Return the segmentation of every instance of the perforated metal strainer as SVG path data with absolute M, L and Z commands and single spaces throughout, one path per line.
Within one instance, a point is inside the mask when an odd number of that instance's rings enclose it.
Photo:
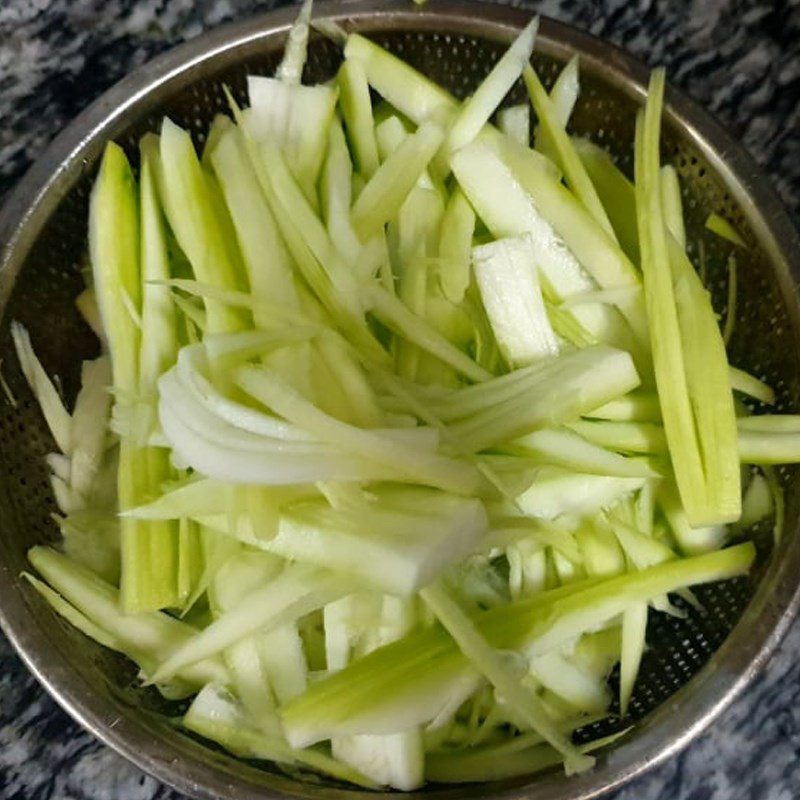
M 197 798 L 353 798 L 363 794 L 309 775 L 288 776 L 269 766 L 243 763 L 176 730 L 168 720 L 182 709 L 136 686 L 134 666 L 89 641 L 56 618 L 19 578 L 28 546 L 58 537 L 49 515 L 55 510 L 42 457 L 54 447 L 13 356 L 7 325 L 12 318 L 25 323 L 48 372 L 59 375 L 68 399 L 76 394 L 81 359 L 93 356 L 98 346 L 73 307 L 86 259 L 87 201 L 99 154 L 108 138 L 117 140 L 135 159 L 137 139 L 146 131 L 157 129 L 164 113 L 193 131 L 199 144 L 214 114 L 227 110 L 221 87 L 227 82 L 242 101 L 246 73 L 272 74 L 294 11 L 286 9 L 203 36 L 153 61 L 109 91 L 67 128 L 23 180 L 0 214 L 0 359 L 19 405 L 0 395 L 0 623 L 30 668 L 57 700 L 98 737 L 153 775 Z M 754 531 L 761 555 L 753 576 L 698 591 L 706 611 L 685 621 L 654 615 L 630 716 L 640 724 L 600 758 L 595 771 L 568 779 L 558 772 L 489 786 L 430 787 L 419 795 L 561 799 L 594 797 L 664 759 L 695 737 L 742 689 L 769 656 L 797 611 L 800 568 L 800 481 L 796 470 L 785 470 L 788 530 L 777 552 L 771 553 L 765 531 Z M 663 157 L 674 162 L 682 179 L 689 240 L 695 248 L 703 240 L 716 308 L 724 310 L 727 246 L 703 230 L 709 211 L 724 213 L 744 235 L 751 249 L 739 252 L 740 298 L 731 362 L 766 378 L 778 393 L 780 410 L 797 409 L 800 398 L 800 307 L 793 283 L 800 275 L 800 239 L 766 180 L 743 150 L 691 101 L 671 90 L 667 96 Z M 500 6 L 439 2 L 421 8 L 396 1 L 323 4 L 319 14 L 368 34 L 462 97 L 474 88 L 528 17 L 525 12 Z M 630 172 L 634 111 L 643 98 L 647 69 L 619 50 L 563 24 L 543 19 L 534 60 L 543 77 L 551 81 L 559 65 L 576 52 L 581 56 L 582 90 L 572 127 L 608 148 Z M 333 44 L 316 38 L 310 46 L 307 79 L 317 81 L 332 77 L 341 57 Z M 628 720 L 598 724 L 582 732 L 586 740 L 629 725 Z

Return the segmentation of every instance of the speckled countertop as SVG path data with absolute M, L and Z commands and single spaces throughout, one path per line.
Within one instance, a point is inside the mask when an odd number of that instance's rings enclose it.
M 791 213 L 800 213 L 800 0 L 753 2 L 726 0 L 550 0 L 528 5 L 616 42 L 651 64 L 666 63 L 671 80 L 717 115 L 768 171 Z M 0 0 L 0 198 L 13 184 L 56 133 L 103 90 L 165 48 L 223 22 L 269 8 L 276 3 L 253 0 Z M 800 625 L 795 626 L 764 674 L 706 735 L 677 757 L 613 796 L 617 800 L 791 800 L 800 797 Z M 0 797 L 11 800 L 179 800 L 178 795 L 118 757 L 72 722 L 38 686 L 0 635 Z

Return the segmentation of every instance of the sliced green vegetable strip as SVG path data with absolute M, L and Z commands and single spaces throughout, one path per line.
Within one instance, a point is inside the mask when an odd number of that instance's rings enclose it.
M 536 693 L 524 684 L 493 647 L 489 644 L 475 625 L 441 585 L 435 584 L 422 590 L 422 597 L 454 640 L 465 657 L 493 684 L 505 703 L 511 705 L 524 720 L 528 726 L 561 753 L 565 760 L 565 768 L 568 774 L 583 771 L 593 766 L 595 759 L 580 754 L 572 743 L 556 726 Z
M 99 174 L 91 195 L 89 218 L 89 245 L 95 288 L 112 359 L 112 370 L 116 404 L 125 407 L 133 407 L 138 396 L 139 388 L 141 335 L 139 327 L 128 312 L 128 304 L 140 309 L 142 288 L 139 258 L 139 218 L 136 187 L 126 156 L 117 145 L 110 143 L 106 146 Z M 152 598 L 147 596 L 147 575 L 134 567 L 132 572 L 125 567 L 126 562 L 135 564 L 140 551 L 140 536 L 145 536 L 147 524 L 134 520 L 121 520 L 122 561 L 121 594 L 124 607 L 132 611 L 150 605 Z M 140 504 L 148 482 L 146 459 L 131 437 L 121 437 L 117 483 L 119 509 L 124 510 Z
M 683 251 L 686 246 L 686 238 L 680 186 L 677 172 L 672 165 L 668 164 L 661 167 L 661 183 L 662 205 L 666 225 L 669 232 Z
M 558 117 L 558 113 L 535 71 L 529 64 L 523 71 L 523 79 L 538 117 L 541 128 L 551 141 L 569 185 L 590 213 L 612 239 L 616 241 L 614 231 L 592 183 L 571 143 L 570 139 Z
M 158 139 L 152 135 L 141 141 L 141 224 L 142 320 L 140 366 L 140 392 L 153 404 L 157 393 L 157 382 L 162 373 L 174 364 L 178 348 L 175 313 L 170 290 L 163 282 L 170 278 L 170 267 L 161 205 L 157 189 L 157 176 L 160 168 Z M 177 523 L 169 520 L 138 524 L 135 536 L 122 535 L 123 604 L 127 610 L 153 611 L 179 604 L 178 575 L 179 536 Z M 163 483 L 173 477 L 167 449 L 147 447 L 138 456 L 146 461 L 148 493 L 157 493 Z
M 347 58 L 339 70 L 337 81 L 340 91 L 340 105 L 348 138 L 353 151 L 356 168 L 367 180 L 378 170 L 379 164 L 372 107 L 366 73 L 361 61 L 357 58 Z
M 448 155 L 473 140 L 480 132 L 521 74 L 524 67 L 530 60 L 539 23 L 539 18 L 535 16 L 520 33 L 512 44 L 494 66 L 487 77 L 478 88 L 461 106 L 450 127 L 444 146 Z
M 741 488 L 740 469 L 736 463 L 737 433 L 735 410 L 729 382 L 729 371 L 725 346 L 709 296 L 684 251 L 670 238 L 668 246 L 689 391 L 699 443 L 706 486 L 706 512 L 697 518 L 687 509 L 693 523 L 716 524 L 735 521 L 741 515 Z M 670 442 L 670 428 L 665 424 L 668 442 Z
M 288 35 L 283 58 L 276 71 L 276 77 L 280 80 L 292 84 L 300 84 L 306 60 L 309 31 L 313 4 L 313 0 L 303 0 L 302 5 Z
M 379 232 L 383 225 L 395 217 L 407 196 L 417 182 L 444 139 L 444 131 L 434 123 L 425 123 L 413 134 L 405 139 L 377 170 L 356 199 L 352 212 L 352 224 L 362 243 Z
M 292 275 L 292 265 L 273 214 L 265 200 L 241 138 L 234 130 L 223 134 L 210 157 L 232 218 L 248 276 L 251 293 L 257 298 L 289 308 L 298 308 L 299 301 Z M 270 327 L 275 321 L 266 309 L 255 307 L 253 311 L 254 322 L 260 327 Z
M 160 138 L 161 176 L 160 192 L 168 220 L 181 248 L 188 258 L 198 280 L 226 289 L 243 289 L 243 276 L 237 274 L 237 265 L 231 260 L 230 251 L 207 180 L 196 154 L 190 135 L 166 117 L 162 125 Z M 209 328 L 213 332 L 240 330 L 246 323 L 246 315 L 210 299 L 205 302 Z
M 673 466 L 683 502 L 691 519 L 698 524 L 715 519 L 716 511 L 709 507 L 706 480 L 690 398 L 680 328 L 668 251 L 668 235 L 664 221 L 661 201 L 659 151 L 659 129 L 664 86 L 664 72 L 660 70 L 653 73 L 644 114 L 637 117 L 636 158 L 636 181 L 637 215 L 645 295 L 656 381 Z
M 746 249 L 747 245 L 739 233 L 728 220 L 716 213 L 711 213 L 706 220 L 705 227 L 719 236 L 738 246 Z
M 633 184 L 614 163 L 610 156 L 604 149 L 584 138 L 572 137 L 573 145 L 590 177 L 617 236 L 620 246 L 634 264 L 639 264 L 639 251 L 635 193 Z
M 344 51 L 345 60 L 355 59 L 361 62 L 369 84 L 391 105 L 418 125 L 428 120 L 441 119 L 442 113 L 447 115 L 457 111 L 458 103 L 450 94 L 406 63 L 375 43 L 358 34 L 349 34 Z

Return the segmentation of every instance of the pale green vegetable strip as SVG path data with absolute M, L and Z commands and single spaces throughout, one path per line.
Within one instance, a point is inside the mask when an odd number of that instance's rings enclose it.
M 300 306 L 292 275 L 292 265 L 271 210 L 265 200 L 247 155 L 243 140 L 238 132 L 234 128 L 223 135 L 210 157 L 233 221 L 244 263 L 247 270 L 251 293 L 254 297 L 292 309 Z M 274 319 L 267 309 L 255 305 L 253 309 L 254 321 L 258 327 L 269 327 L 274 324 Z
M 139 224 L 136 188 L 132 172 L 123 151 L 115 143 L 108 143 L 105 149 L 99 175 L 95 183 L 90 201 L 89 244 L 96 295 L 111 353 L 115 390 L 133 395 L 138 387 L 139 369 L 140 332 L 130 318 L 123 300 L 125 294 L 137 309 L 141 301 L 141 280 L 139 262 Z
M 291 422 L 326 441 L 379 463 L 386 463 L 410 476 L 447 490 L 468 494 L 480 487 L 480 481 L 472 466 L 412 446 L 404 445 L 395 439 L 389 439 L 375 432 L 349 425 L 327 415 L 307 401 L 272 373 L 252 367 L 241 367 L 236 372 L 236 384 L 249 394 Z
M 487 77 L 478 88 L 461 106 L 458 113 L 452 122 L 444 145 L 447 155 L 462 147 L 474 139 L 480 132 L 521 74 L 523 69 L 530 59 L 539 25 L 538 15 L 532 19 L 494 66 Z
M 776 472 L 772 467 L 764 467 L 763 471 L 769 485 L 773 498 L 774 510 L 775 518 L 773 528 L 773 542 L 776 547 L 779 544 L 783 536 L 785 525 L 785 518 L 786 510 L 784 489 Z
M 622 643 L 620 665 L 620 713 L 624 716 L 627 712 L 645 645 L 645 638 L 648 610 L 647 603 L 640 602 L 632 605 L 623 612 L 622 625 Z
M 141 170 L 140 212 L 141 220 L 142 325 L 140 363 L 140 390 L 150 403 L 155 403 L 158 378 L 173 365 L 177 356 L 176 317 L 170 290 L 163 282 L 170 278 L 169 258 L 161 204 L 158 194 L 158 175 L 161 170 L 158 139 L 153 135 L 144 137 L 140 144 Z M 151 611 L 179 604 L 178 569 L 179 537 L 177 523 L 170 521 L 154 521 L 138 525 L 134 536 L 123 532 L 121 555 L 125 592 L 122 600 L 128 610 Z M 148 493 L 159 491 L 161 485 L 172 476 L 168 450 L 160 448 L 145 448 L 137 457 L 143 459 L 146 465 Z
M 324 331 L 317 339 L 317 346 L 321 356 L 341 386 L 347 397 L 350 415 L 355 423 L 365 428 L 377 428 L 383 420 L 383 414 L 361 366 L 352 356 L 345 342 L 339 337 Z
M 165 117 L 162 126 L 160 140 L 161 170 L 160 192 L 168 220 L 181 248 L 189 259 L 198 280 L 226 289 L 242 289 L 242 277 L 237 274 L 236 264 L 231 260 L 223 229 L 215 210 L 213 199 L 189 134 Z M 208 298 L 205 302 L 210 332 L 239 330 L 246 322 L 242 313 Z
M 580 420 L 569 424 L 571 429 L 589 441 L 602 447 L 625 452 L 663 454 L 667 452 L 667 441 L 663 427 L 658 423 L 645 422 L 598 420 Z
M 250 75 L 248 79 L 248 91 L 251 107 L 245 112 L 243 126 L 259 145 L 269 139 L 279 147 L 293 176 L 307 199 L 316 210 L 317 206 L 316 184 L 324 158 L 329 128 L 333 119 L 337 98 L 337 89 L 323 85 L 307 86 L 292 84 L 276 79 Z
M 737 280 L 737 262 L 732 254 L 728 260 L 728 282 L 727 305 L 726 315 L 723 330 L 723 340 L 726 346 L 729 345 L 733 333 L 736 320 Z
M 638 385 L 639 379 L 629 354 L 601 345 L 572 352 L 545 362 L 542 371 L 533 381 L 530 391 L 453 424 L 448 429 L 463 452 L 477 452 L 490 446 L 522 435 L 538 428 L 558 425 L 576 418 L 587 410 L 622 394 Z
M 76 297 L 75 302 L 76 307 L 87 324 L 99 339 L 101 343 L 106 344 L 106 339 L 100 312 L 97 301 L 96 294 L 93 288 L 86 288 Z
M 321 210 L 332 242 L 343 258 L 350 260 L 361 251 L 362 246 L 352 227 L 350 219 L 350 211 L 352 199 L 352 164 L 342 128 L 338 119 L 334 119 L 329 132 L 327 155 L 320 181 Z
M 659 156 L 659 132 L 664 82 L 664 70 L 653 72 L 644 113 L 637 117 L 636 158 L 636 180 L 637 214 L 645 295 L 656 381 L 671 457 L 684 504 L 691 519 L 702 523 L 709 514 L 706 480 L 690 398 L 678 315 L 668 252 L 668 236 L 664 222 L 661 204 Z
M 518 144 L 525 147 L 529 147 L 530 143 L 530 109 L 529 104 L 525 103 L 501 109 L 498 113 L 498 126 L 501 131 Z
M 379 164 L 374 121 L 367 77 L 361 61 L 357 58 L 347 58 L 339 70 L 337 81 L 340 91 L 340 106 L 348 138 L 353 151 L 355 165 L 358 171 L 364 178 L 369 179 L 377 171 Z
M 800 433 L 772 433 L 749 430 L 740 430 L 738 436 L 738 452 L 741 462 L 747 464 L 770 465 L 790 463 L 800 463 Z
M 576 53 L 561 70 L 551 90 L 550 95 L 554 110 L 554 117 L 562 127 L 566 128 L 579 94 L 579 58 Z M 558 155 L 550 137 L 542 130 L 541 126 L 537 126 L 536 135 L 536 147 L 538 151 L 558 162 Z
M 749 373 L 743 370 L 730 366 L 729 369 L 729 377 L 731 388 L 771 406 L 775 401 L 775 395 L 773 390 L 765 383 Z
M 124 407 L 132 405 L 139 389 L 141 336 L 139 329 L 127 312 L 125 298 L 137 308 L 141 302 L 142 287 L 139 257 L 139 219 L 135 183 L 127 160 L 121 149 L 112 142 L 106 146 L 99 175 L 92 191 L 89 216 L 89 246 L 95 287 L 111 354 L 113 382 L 117 405 Z M 146 535 L 146 524 L 133 520 L 121 520 L 121 535 L 123 566 L 120 589 L 123 606 L 132 611 L 149 606 L 156 597 L 148 597 L 148 576 L 137 568 L 126 569 L 125 564 L 136 563 L 140 536 Z M 138 505 L 148 482 L 146 462 L 142 457 L 142 452 L 129 437 L 123 437 L 120 442 L 117 488 L 119 509 L 123 510 Z
M 292 84 L 299 84 L 301 80 L 304 66 L 306 61 L 309 30 L 311 19 L 313 0 L 304 0 L 292 27 L 290 28 L 286 43 L 283 57 L 276 71 L 276 77 L 280 80 Z
M 509 365 L 514 368 L 556 355 L 560 348 L 548 319 L 538 279 L 534 247 L 529 233 L 519 237 L 508 237 L 474 248 L 472 252 L 473 271 L 489 321 L 500 349 Z
M 393 490 L 375 489 L 375 500 L 356 502 L 343 509 L 332 509 L 324 501 L 312 500 L 287 507 L 282 514 L 277 535 L 265 545 L 271 551 L 291 560 L 314 563 L 332 569 L 365 585 L 396 596 L 412 598 L 419 588 L 431 582 L 442 570 L 470 554 L 479 543 L 487 529 L 486 514 L 480 502 L 416 487 Z
M 409 311 L 424 320 L 426 314 L 426 305 L 428 266 L 422 254 L 411 260 L 404 260 L 397 294 L 399 299 Z M 395 371 L 402 378 L 413 381 L 417 378 L 417 374 L 421 352 L 419 348 L 409 340 L 400 338 L 395 341 Z M 427 190 L 414 189 L 408 199 L 408 203 L 414 203 L 416 199 L 414 195 Z
M 184 643 L 174 648 L 151 677 L 152 683 L 169 678 L 188 667 L 215 655 L 256 631 L 266 632 L 298 619 L 308 613 L 345 594 L 348 590 L 346 583 L 338 576 L 305 566 L 292 566 L 266 585 L 249 593 L 235 606 Z
M 158 191 L 158 174 L 161 169 L 158 138 L 150 133 L 140 141 L 141 173 L 141 240 L 142 306 L 142 329 L 140 363 L 140 377 L 143 391 L 148 394 L 155 391 L 157 378 L 174 363 L 178 347 L 176 332 L 176 317 L 169 287 L 162 283 L 171 277 L 164 221 Z
M 640 286 L 640 275 L 622 250 L 570 191 L 557 180 L 541 174 L 541 169 L 535 162 L 534 151 L 526 151 L 511 147 L 503 147 L 500 151 L 504 160 L 522 186 L 534 201 L 537 209 L 600 287 L 611 289 Z M 616 302 L 641 341 L 646 341 L 647 331 L 643 303 L 638 294 L 634 293 Z
M 46 423 L 59 449 L 66 454 L 70 453 L 73 445 L 72 438 L 72 421 L 55 387 L 34 352 L 28 331 L 18 322 L 12 320 L 10 330 L 21 369 L 41 409 Z
M 417 622 L 416 602 L 403 600 L 389 596 L 354 594 L 325 608 L 326 663 L 329 670 L 337 670 L 345 667 L 349 660 L 401 637 Z M 422 736 L 418 726 L 407 730 L 383 736 L 334 737 L 331 744 L 333 753 L 347 763 L 362 770 L 378 783 L 407 791 L 420 787 L 424 780 L 424 754 Z
M 639 264 L 639 252 L 638 233 L 636 221 L 636 205 L 634 185 L 615 164 L 608 153 L 602 148 L 586 139 L 573 137 L 573 145 L 589 175 L 610 220 L 622 249 L 635 264 Z
M 484 637 L 474 623 L 439 583 L 422 590 L 421 596 L 454 640 L 465 657 L 492 683 L 504 702 L 511 705 L 528 726 L 561 753 L 565 760 L 565 768 L 568 774 L 583 771 L 593 766 L 595 760 L 579 753 L 575 747 L 553 722 L 536 693 L 525 685 Z
M 668 164 L 661 167 L 660 181 L 662 206 L 666 225 L 669 232 L 683 251 L 686 246 L 686 238 L 680 186 L 677 172 L 672 165 Z
M 727 539 L 727 530 L 725 525 L 699 526 L 693 526 L 687 516 L 674 481 L 662 481 L 658 489 L 658 503 L 668 522 L 675 540 L 681 552 L 687 555 L 695 555 L 719 550 Z
M 294 750 L 282 739 L 255 729 L 243 708 L 220 687 L 210 684 L 203 688 L 187 711 L 182 721 L 184 727 L 220 744 L 229 751 L 243 758 L 263 760 L 289 764 L 301 764 L 336 778 L 369 789 L 378 787 L 364 775 L 322 752 L 314 750 Z
M 478 365 L 464 353 L 439 334 L 427 321 L 414 314 L 398 299 L 382 288 L 375 286 L 370 294 L 372 313 L 386 325 L 400 335 L 441 360 L 472 381 L 481 382 L 492 377 L 490 373 Z
M 738 418 L 737 424 L 740 432 L 748 431 L 752 432 L 773 433 L 781 433 L 800 434 L 800 415 L 796 414 L 783 414 L 777 415 L 769 414 L 759 415 Z
M 576 53 L 567 63 L 560 72 L 550 92 L 550 98 L 555 108 L 555 118 L 562 127 L 566 127 L 578 98 L 579 90 L 579 57 Z
M 310 26 L 331 41 L 343 48 L 346 44 L 348 35 L 342 26 L 332 19 L 311 19 Z
M 558 118 L 556 109 L 533 68 L 529 65 L 522 71 L 525 84 L 537 114 L 541 128 L 550 139 L 566 178 L 568 184 L 590 213 L 612 239 L 616 242 L 615 233 L 594 187 L 575 150 L 562 122 Z
M 622 421 L 661 422 L 661 413 L 657 395 L 645 393 L 632 393 L 626 396 L 610 402 L 584 415 L 591 418 L 603 419 L 611 421 Z
M 116 636 L 96 624 L 62 597 L 45 583 L 29 573 L 23 571 L 22 575 L 56 612 L 73 626 L 98 643 L 110 649 L 120 652 L 124 652 L 125 648 Z
M 191 607 L 189 603 L 202 578 L 205 567 L 202 547 L 201 534 L 197 525 L 187 518 L 181 518 L 178 523 L 178 547 L 177 588 L 178 600 L 183 609 L 187 610 Z
M 404 141 L 375 172 L 357 198 L 352 210 L 352 225 L 363 243 L 379 232 L 383 225 L 396 216 L 403 202 L 417 182 L 444 139 L 444 131 L 436 123 L 426 123 Z
M 509 779 L 529 775 L 562 763 L 564 757 L 550 745 L 537 743 L 526 747 L 517 748 L 516 743 L 524 744 L 528 736 L 522 735 L 500 745 L 436 751 L 429 754 L 426 760 L 426 779 L 440 783 L 479 783 Z M 580 753 L 586 754 L 612 743 L 627 731 L 577 746 Z
M 705 227 L 709 230 L 737 246 L 747 249 L 747 245 L 739 233 L 728 220 L 716 213 L 711 213 L 705 223 Z
M 360 34 L 350 34 L 343 54 L 347 60 L 359 60 L 362 64 L 369 84 L 391 105 L 418 125 L 428 120 L 441 118 L 442 113 L 449 115 L 458 110 L 458 103 L 449 93 L 406 63 Z
M 470 281 L 470 255 L 476 219 L 474 210 L 460 188 L 456 188 L 452 193 L 446 207 L 440 230 L 439 255 L 441 262 L 439 269 L 439 274 L 442 290 L 446 298 L 455 303 L 459 303 L 463 300 Z
M 642 487 L 646 479 L 641 477 L 620 477 L 592 474 L 584 474 L 552 466 L 546 466 L 539 469 L 529 487 L 516 497 L 516 504 L 525 514 L 540 519 L 553 520 L 563 515 L 569 518 L 585 518 L 596 514 L 602 509 L 612 505 L 621 498 L 627 497 Z
M 602 714 L 610 704 L 611 696 L 604 680 L 600 680 L 583 669 L 572 660 L 556 652 L 551 652 L 531 660 L 531 675 L 547 690 L 557 695 L 575 708 L 590 714 Z
M 460 685 L 472 690 L 470 665 L 441 628 L 416 632 L 395 643 L 381 648 L 349 665 L 343 670 L 316 683 L 284 707 L 281 715 L 288 740 L 299 747 L 342 733 L 389 732 L 394 726 L 408 726 L 432 719 L 448 699 L 447 691 L 455 692 Z M 492 647 L 505 649 L 525 647 L 533 656 L 549 651 L 587 629 L 594 629 L 636 601 L 645 601 L 686 586 L 745 575 L 756 556 L 752 543 L 746 544 L 605 580 L 599 579 L 543 593 L 536 597 L 475 615 L 473 622 Z
M 387 360 L 386 354 L 367 328 L 362 316 L 356 278 L 339 256 L 322 223 L 293 179 L 278 147 L 268 139 L 257 145 L 246 133 L 244 139 L 248 154 L 262 190 L 274 214 L 280 230 L 297 267 L 313 291 L 338 324 L 349 334 L 355 346 L 361 348 L 378 362 Z M 230 94 L 229 103 L 237 119 L 241 119 L 241 113 Z
M 572 429 L 547 429 L 536 431 L 513 441 L 506 445 L 508 449 L 521 452 L 543 462 L 584 473 L 622 477 L 651 477 L 655 474 L 647 465 L 634 459 L 629 459 L 595 444 Z
M 596 283 L 583 269 L 563 240 L 539 211 L 533 200 L 495 150 L 479 140 L 468 145 L 455 153 L 451 159 L 451 167 L 461 187 L 478 214 L 495 238 L 531 233 L 536 250 L 537 264 L 545 297 L 551 301 L 560 301 L 572 294 L 590 291 L 596 288 Z M 603 306 L 581 306 L 562 313 L 571 315 L 592 338 L 630 349 L 635 349 L 630 330 L 616 310 Z M 538 180 L 554 182 L 542 174 L 534 163 Z
M 740 529 L 746 530 L 772 514 L 775 509 L 774 499 L 769 482 L 763 474 L 759 473 L 752 476 L 743 497 L 742 508 L 742 515 L 736 526 Z
M 716 524 L 736 521 L 741 513 L 741 472 L 736 462 L 737 436 L 735 408 L 730 387 L 726 349 L 710 298 L 686 254 L 670 236 L 668 244 L 689 394 L 696 427 L 706 484 L 705 514 L 695 517 L 690 506 L 687 511 L 694 524 Z M 670 427 L 664 426 L 670 444 Z M 674 448 L 670 447 L 671 455 L 674 462 Z
M 93 623 L 101 628 L 121 645 L 136 660 L 144 656 L 150 666 L 165 656 L 175 646 L 190 641 L 197 633 L 196 629 L 166 614 L 159 612 L 125 614 L 120 609 L 119 592 L 86 568 L 48 547 L 34 547 L 27 553 L 31 564 L 60 595 Z M 175 672 L 180 678 L 197 685 L 212 681 L 227 681 L 227 671 L 220 660 L 204 658 Z

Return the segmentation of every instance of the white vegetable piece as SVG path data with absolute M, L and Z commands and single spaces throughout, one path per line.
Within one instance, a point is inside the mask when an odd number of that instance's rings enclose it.
M 530 233 L 517 237 L 500 239 L 473 249 L 472 258 L 474 273 L 489 320 L 501 351 L 512 367 L 524 366 L 558 353 L 559 345 L 548 319 L 537 275 L 535 247 Z

